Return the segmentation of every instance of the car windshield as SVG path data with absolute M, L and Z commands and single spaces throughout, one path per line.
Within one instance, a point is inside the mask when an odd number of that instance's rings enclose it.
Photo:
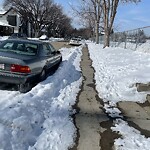
M 33 43 L 28 42 L 14 41 L 6 41 L 0 44 L 0 51 L 6 52 L 10 52 L 19 54 L 24 55 L 36 55 L 37 53 L 38 45 Z

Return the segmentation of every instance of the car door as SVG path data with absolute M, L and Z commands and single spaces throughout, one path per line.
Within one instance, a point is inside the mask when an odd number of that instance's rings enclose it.
M 51 68 L 55 62 L 55 56 L 52 52 L 48 44 L 49 43 L 44 43 L 43 46 L 43 55 L 45 59 L 46 63 L 46 65 L 47 69 Z
M 59 61 L 60 63 L 60 58 L 61 56 L 51 44 L 49 44 L 49 46 L 54 57 L 54 61 L 55 59 L 54 64 L 54 65 L 58 64 Z

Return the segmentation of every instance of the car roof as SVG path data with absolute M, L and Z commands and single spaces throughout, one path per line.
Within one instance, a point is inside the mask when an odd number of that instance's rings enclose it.
M 7 41 L 18 42 L 22 42 L 25 43 L 23 42 L 27 43 L 25 42 L 36 44 L 40 44 L 47 43 L 49 42 L 44 42 L 39 40 L 35 40 L 27 39 L 18 38 L 16 39 L 8 39 L 4 41 Z

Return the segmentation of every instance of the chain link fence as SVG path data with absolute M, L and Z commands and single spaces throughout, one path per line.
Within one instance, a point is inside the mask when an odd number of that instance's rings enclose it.
M 110 39 L 110 46 L 115 47 L 119 47 L 135 50 L 140 46 L 144 44 L 145 43 L 149 43 L 150 45 L 150 26 L 145 27 L 136 29 L 123 32 L 118 32 L 111 34 Z M 100 36 L 100 43 L 103 44 L 103 41 L 104 37 L 102 36 Z

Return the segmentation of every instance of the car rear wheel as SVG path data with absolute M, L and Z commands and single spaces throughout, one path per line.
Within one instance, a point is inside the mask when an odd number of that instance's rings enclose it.
M 27 83 L 19 84 L 19 90 L 21 93 L 25 93 L 31 90 L 31 88 L 32 88 L 30 83 L 28 81 Z

